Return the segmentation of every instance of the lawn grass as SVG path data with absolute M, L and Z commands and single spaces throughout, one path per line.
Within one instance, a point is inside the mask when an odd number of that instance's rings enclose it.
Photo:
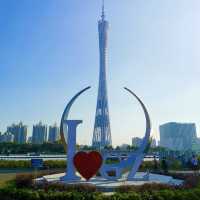
M 5 185 L 7 182 L 15 179 L 17 174 L 34 174 L 36 173 L 32 170 L 34 169 L 2 169 L 4 170 L 0 170 L 0 187 L 5 186 Z M 55 171 L 55 169 L 52 169 L 48 170 L 38 170 L 36 174 L 39 173 L 49 174 L 54 173 L 63 173 L 65 170 L 58 169 L 58 171 Z
M 13 180 L 16 176 L 16 173 L 0 173 L 0 187 L 5 186 L 5 184 L 9 181 Z

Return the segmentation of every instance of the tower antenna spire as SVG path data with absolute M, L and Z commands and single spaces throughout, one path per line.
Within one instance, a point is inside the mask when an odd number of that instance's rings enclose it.
M 102 11 L 101 18 L 98 22 L 99 42 L 99 83 L 97 100 L 96 109 L 95 120 L 93 134 L 92 146 L 96 148 L 101 150 L 102 149 L 106 146 L 110 146 L 112 144 L 111 133 L 109 114 L 108 97 L 107 90 L 106 69 L 107 61 L 106 57 L 108 36 L 108 31 L 109 25 L 108 21 L 104 20 L 105 16 L 104 9 L 104 0 L 101 0 L 102 6 Z
M 105 15 L 104 2 L 104 1 L 105 0 L 102 0 L 102 17 L 101 15 L 102 19 L 103 21 L 105 17 Z

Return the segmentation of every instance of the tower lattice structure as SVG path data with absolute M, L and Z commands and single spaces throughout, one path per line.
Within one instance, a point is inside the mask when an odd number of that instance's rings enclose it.
M 108 30 L 109 25 L 107 21 L 105 20 L 104 7 L 104 2 L 102 8 L 102 13 L 101 18 L 98 23 L 99 41 L 100 61 L 99 81 L 98 94 L 97 100 L 96 111 L 95 121 L 93 135 L 92 146 L 96 148 L 101 149 L 105 147 L 106 146 L 112 145 L 111 134 L 110 124 L 109 113 L 108 98 L 107 91 L 106 70 L 106 52 L 107 48 Z

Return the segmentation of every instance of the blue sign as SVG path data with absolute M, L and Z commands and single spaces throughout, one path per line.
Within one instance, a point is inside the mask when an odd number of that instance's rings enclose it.
M 31 167 L 34 168 L 42 168 L 43 166 L 43 159 L 31 159 Z

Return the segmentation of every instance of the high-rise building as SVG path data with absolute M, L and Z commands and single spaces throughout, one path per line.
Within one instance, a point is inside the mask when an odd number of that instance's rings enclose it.
M 197 140 L 196 127 L 194 123 L 179 123 L 172 122 L 161 125 L 159 128 L 160 130 L 160 146 L 168 148 L 172 150 L 176 150 L 180 151 L 187 150 L 191 150 L 192 148 L 193 143 Z
M 32 141 L 33 144 L 42 144 L 46 142 L 47 140 L 47 126 L 42 124 L 42 122 L 39 122 L 39 123 L 33 126 Z
M 195 140 L 194 141 L 192 145 L 192 150 L 198 153 L 199 155 L 200 151 L 200 138 L 198 138 Z
M 14 142 L 14 135 L 8 132 L 3 133 L 5 134 L 0 134 L 0 142 L 3 143 L 10 143 Z
M 108 98 L 107 91 L 106 70 L 106 54 L 107 46 L 108 28 L 109 24 L 108 23 L 105 19 L 104 9 L 104 5 L 103 3 L 102 10 L 102 14 L 101 18 L 98 23 L 99 41 L 100 61 L 99 80 L 99 84 L 97 101 L 96 112 L 94 128 L 93 135 L 92 145 L 93 147 L 101 149 L 112 144 L 111 137 L 110 121 L 109 116 Z
M 53 143 L 54 143 L 60 139 L 60 135 L 58 126 L 55 124 L 53 126 L 49 126 L 49 131 L 48 142 Z
M 24 126 L 22 122 L 18 123 L 20 124 L 12 124 L 11 126 L 7 127 L 7 132 L 8 132 L 14 135 L 14 142 L 19 144 L 23 144 L 26 143 L 27 137 L 27 127 L 25 124 Z

